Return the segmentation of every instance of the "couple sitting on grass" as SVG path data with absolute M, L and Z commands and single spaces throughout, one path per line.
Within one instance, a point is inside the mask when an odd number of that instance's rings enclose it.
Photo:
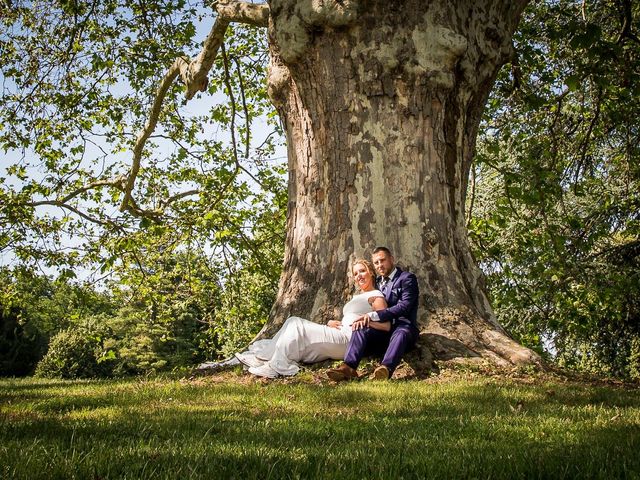
M 336 381 L 357 379 L 357 368 L 364 355 L 382 356 L 381 364 L 375 369 L 373 377 L 377 379 L 387 379 L 391 377 L 405 352 L 416 344 L 419 332 L 417 327 L 418 287 L 416 276 L 397 267 L 389 249 L 385 247 L 376 247 L 372 255 L 372 263 L 361 258 L 354 262 L 352 271 L 356 287 L 360 290 L 344 307 L 342 321 L 330 320 L 325 326 L 297 317 L 290 317 L 272 339 L 255 341 L 245 352 L 235 354 L 238 360 L 249 367 L 249 372 L 257 376 L 269 378 L 295 375 L 299 370 L 298 362 L 311 363 L 331 359 L 345 359 L 341 365 L 326 371 L 327 378 Z

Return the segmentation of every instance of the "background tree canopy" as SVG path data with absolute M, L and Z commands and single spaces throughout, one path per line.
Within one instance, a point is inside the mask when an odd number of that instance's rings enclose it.
M 138 175 L 134 203 L 122 212 L 120 208 L 137 133 L 142 129 L 158 82 L 176 56 L 193 57 L 211 22 L 211 11 L 193 2 L 147 2 L 85 1 L 3 2 L 0 38 L 2 86 L 0 143 L 3 153 L 0 194 L 0 246 L 4 278 L 2 290 L 3 375 L 31 372 L 55 335 L 59 360 L 47 358 L 48 365 L 73 363 L 75 339 L 67 333 L 74 326 L 94 346 L 96 364 L 58 372 L 70 376 L 141 372 L 174 368 L 228 353 L 249 341 L 265 321 L 275 295 L 282 261 L 287 198 L 281 128 L 265 92 L 266 47 L 264 33 L 249 27 L 233 27 L 209 76 L 207 91 L 184 107 L 181 88 L 171 86 Z M 487 286 L 500 322 L 521 342 L 567 366 L 630 378 L 640 378 L 639 180 L 640 42 L 638 35 L 640 6 L 629 1 L 544 1 L 530 4 L 515 39 L 515 57 L 502 71 L 487 106 L 468 195 L 468 221 L 475 254 L 487 276 Z M 17 364 L 19 344 L 36 353 Z M 85 292 L 74 305 L 66 291 Z
M 630 2 L 560 2 L 536 2 L 528 8 L 515 41 L 517 54 L 512 64 L 503 69 L 488 106 L 478 145 L 473 186 L 469 198 L 469 223 L 476 254 L 487 274 L 494 305 L 501 322 L 525 343 L 553 353 L 559 363 L 592 371 L 639 378 L 639 316 L 640 280 L 639 261 L 640 179 L 638 114 L 640 110 L 640 42 L 638 35 L 639 4 Z

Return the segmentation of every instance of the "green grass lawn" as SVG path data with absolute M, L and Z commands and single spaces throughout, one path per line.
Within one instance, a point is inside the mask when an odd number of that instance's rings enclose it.
M 238 372 L 188 379 L 139 379 L 100 381 L 58 381 L 34 379 L 0 381 L 0 478 L 94 478 L 183 478 L 263 478 L 448 478 L 640 478 L 640 390 L 567 381 L 557 377 L 487 377 L 471 374 L 442 375 L 429 380 L 362 381 L 337 385 L 317 380 L 308 371 L 295 380 L 263 382 Z

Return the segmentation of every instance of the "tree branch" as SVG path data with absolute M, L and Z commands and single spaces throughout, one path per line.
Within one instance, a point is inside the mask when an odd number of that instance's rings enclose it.
M 182 58 L 177 58 L 161 81 L 159 86 L 156 92 L 156 96 L 152 105 L 146 125 L 138 135 L 134 148 L 133 162 L 124 189 L 124 197 L 120 209 L 122 211 L 130 211 L 132 200 L 132 192 L 135 181 L 140 168 L 140 163 L 143 150 L 147 140 L 155 129 L 164 99 L 169 88 L 179 74 L 181 69 L 185 69 L 188 65 L 187 61 Z
M 621 19 L 622 27 L 621 25 L 621 30 L 615 43 L 621 43 L 624 38 L 628 38 L 637 42 L 640 42 L 639 38 L 630 30 L 633 24 L 633 20 L 632 5 L 630 0 L 623 0 L 622 4 Z
M 230 131 L 234 160 L 236 168 L 240 168 L 240 165 L 238 157 L 237 145 L 235 133 L 235 121 L 237 108 L 235 99 L 230 81 L 230 77 L 229 64 L 225 49 L 223 44 L 222 49 L 222 55 L 224 71 L 224 81 L 230 101 L 231 106 L 230 123 Z
M 268 5 L 264 4 L 254 4 L 250 3 L 226 0 L 220 0 L 212 3 L 218 14 L 226 18 L 230 21 L 236 23 L 242 23 L 260 27 L 267 27 L 269 18 L 270 11 Z
M 185 96 L 187 101 L 191 99 L 198 91 L 205 91 L 208 85 L 208 81 L 207 74 L 213 65 L 219 49 L 223 42 L 225 33 L 230 21 L 219 15 L 204 43 L 201 51 L 196 58 L 189 63 L 187 68 L 182 74 L 182 78 L 186 86 L 186 91 Z
M 83 186 L 71 192 L 64 197 L 56 201 L 62 203 L 66 203 L 70 200 L 83 193 L 98 187 L 105 186 L 110 186 L 120 190 L 123 190 L 124 179 L 120 179 L 96 181 L 89 184 Z
M 163 210 L 172 203 L 183 198 L 194 195 L 197 195 L 201 193 L 201 191 L 197 189 L 190 190 L 175 194 L 163 201 L 161 205 L 161 209 Z
M 237 170 L 242 170 L 254 180 L 258 184 L 262 186 L 262 184 L 247 168 L 243 167 L 239 160 L 235 132 L 235 120 L 237 112 L 236 102 L 235 99 L 230 81 L 230 73 L 229 62 L 223 45 L 222 49 L 224 72 L 224 81 L 231 104 L 231 113 L 230 117 L 231 121 L 230 130 L 235 165 Z M 248 157 L 249 145 L 247 145 L 247 153 L 246 157 Z M 247 124 L 246 128 L 248 131 L 249 127 Z M 247 135 L 247 142 L 249 142 L 249 138 Z M 240 91 L 244 94 L 243 90 Z M 246 119 L 248 122 L 248 117 Z
M 574 177 L 574 189 L 577 189 L 579 180 L 580 172 L 586 162 L 588 149 L 591 144 L 590 140 L 595 126 L 599 120 L 600 116 L 601 102 L 602 89 L 600 86 L 597 91 L 597 96 L 595 100 L 595 111 L 587 129 L 587 131 L 580 147 L 580 157 L 576 166 L 576 169 Z
M 70 211 L 74 213 L 84 219 L 90 222 L 103 226 L 115 226 L 119 229 L 122 230 L 118 225 L 110 221 L 106 221 L 96 218 L 92 217 L 73 206 L 59 200 L 47 200 L 43 201 L 39 201 L 26 203 L 25 206 L 33 207 L 44 206 L 56 206 Z
M 238 75 L 240 93 L 243 109 L 245 117 L 245 153 L 244 157 L 248 159 L 250 152 L 250 145 L 251 143 L 250 138 L 251 130 L 250 126 L 251 122 L 251 117 L 247 106 L 244 86 L 244 82 L 241 70 L 240 64 L 235 56 L 233 59 L 236 66 L 237 75 Z
M 24 206 L 35 207 L 47 205 L 56 206 L 72 211 L 83 218 L 93 223 L 104 225 L 108 225 L 110 223 L 95 219 L 67 203 L 81 194 L 93 189 L 105 186 L 109 186 L 124 192 L 125 188 L 125 178 L 118 178 L 110 180 L 101 180 L 89 183 L 69 193 L 63 197 L 53 200 L 44 200 L 25 203 Z M 173 202 L 187 196 L 196 194 L 201 192 L 194 190 L 190 190 L 172 196 L 163 202 L 162 207 L 154 210 L 146 210 L 139 207 L 133 199 L 129 199 L 129 203 L 126 210 L 135 217 L 144 217 L 149 218 L 158 223 L 160 222 L 160 217 L 163 213 L 165 208 Z
M 158 121 L 163 102 L 170 87 L 179 74 L 186 87 L 185 97 L 187 102 L 199 91 L 204 91 L 208 84 L 207 74 L 213 65 L 219 49 L 223 42 L 227 28 L 231 22 L 242 23 L 263 27 L 268 25 L 269 7 L 265 4 L 258 5 L 242 2 L 230 1 L 226 0 L 212 3 L 218 15 L 209 34 L 205 40 L 201 51 L 196 58 L 190 61 L 183 58 L 176 59 L 161 81 L 156 91 L 156 95 L 146 123 L 143 129 L 138 135 L 133 152 L 133 162 L 124 189 L 124 197 L 120 207 L 120 211 L 128 211 L 134 214 L 144 212 L 135 206 L 132 197 L 132 193 L 136 178 L 139 172 L 143 150 L 147 140 L 154 131 Z

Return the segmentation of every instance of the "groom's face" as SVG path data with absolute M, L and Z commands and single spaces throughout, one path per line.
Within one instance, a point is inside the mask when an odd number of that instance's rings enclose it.
M 375 269 L 378 274 L 382 276 L 388 276 L 395 267 L 394 262 L 394 257 L 390 255 L 383 251 L 381 251 L 372 255 L 372 261 Z

